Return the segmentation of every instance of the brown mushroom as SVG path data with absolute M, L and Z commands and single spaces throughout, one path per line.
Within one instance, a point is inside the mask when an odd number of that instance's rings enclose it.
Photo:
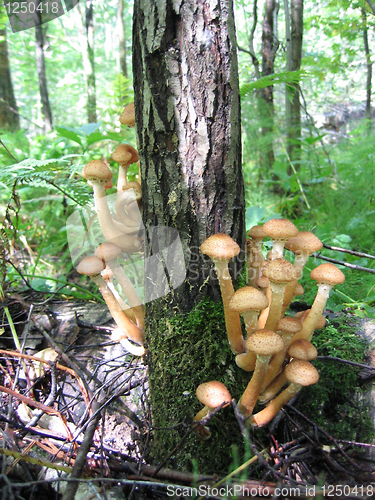
M 271 421 L 285 404 L 289 402 L 301 389 L 302 387 L 317 383 L 319 379 L 319 375 L 315 367 L 308 361 L 293 359 L 285 369 L 285 372 L 287 379 L 290 383 L 288 387 L 274 399 L 261 411 L 251 416 L 250 423 L 252 426 L 261 427 L 265 425 Z
M 97 258 L 101 259 L 104 264 L 110 268 L 116 278 L 129 302 L 129 304 L 133 311 L 136 319 L 136 323 L 140 329 L 144 329 L 144 309 L 142 301 L 132 283 L 118 262 L 118 258 L 122 252 L 121 248 L 112 243 L 107 242 L 102 244 L 96 249 L 95 254 Z
M 244 344 L 239 313 L 229 309 L 229 302 L 234 293 L 234 290 L 228 267 L 228 264 L 231 259 L 239 254 L 240 248 L 236 242 L 229 236 L 220 232 L 211 236 L 204 241 L 200 247 L 202 253 L 210 257 L 214 264 L 220 287 L 224 310 L 226 329 L 230 346 L 235 355 L 244 352 Z
M 101 260 L 94 256 L 88 256 L 81 260 L 81 261 L 77 267 L 77 272 L 89 276 L 92 281 L 96 284 L 106 303 L 111 314 L 117 325 L 124 333 L 124 337 L 126 337 L 138 344 L 142 344 L 144 336 L 143 330 L 130 321 L 124 312 L 120 308 L 115 298 L 112 293 L 108 288 L 100 273 L 104 270 L 105 266 Z
M 260 393 L 264 376 L 266 372 L 269 361 L 272 355 L 280 351 L 283 347 L 283 343 L 281 338 L 277 333 L 264 329 L 255 332 L 246 340 L 246 350 L 255 352 L 257 358 L 255 368 L 252 377 L 245 390 L 239 402 L 238 407 L 241 414 L 246 418 L 250 416 L 253 410 Z
M 345 276 L 334 264 L 326 263 L 327 264 L 322 264 L 315 268 L 310 274 L 311 279 L 317 281 L 318 291 L 311 309 L 303 323 L 301 331 L 295 334 L 292 341 L 303 338 L 310 340 L 323 312 L 331 290 L 335 285 L 343 283 L 345 280 Z
M 207 417 L 210 412 L 222 405 L 224 407 L 229 405 L 232 399 L 230 392 L 228 390 L 224 384 L 218 381 L 209 381 L 211 382 L 206 382 L 199 385 L 196 390 L 196 395 L 198 399 L 204 406 L 196 415 L 194 418 L 194 422 L 198 422 Z M 194 426 L 193 431 L 203 440 L 207 440 L 211 434 L 210 429 L 200 424 Z
M 298 229 L 292 222 L 287 219 L 272 219 L 264 223 L 262 227 L 264 233 L 271 238 L 273 245 L 272 249 L 271 260 L 278 258 L 283 258 L 283 252 L 285 243 L 291 238 L 298 234 Z

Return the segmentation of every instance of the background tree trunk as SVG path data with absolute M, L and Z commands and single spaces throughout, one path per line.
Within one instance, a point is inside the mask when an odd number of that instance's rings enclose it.
M 78 25 L 79 35 L 79 41 L 83 62 L 86 86 L 87 100 L 86 106 L 87 118 L 89 123 L 96 123 L 97 119 L 96 110 L 96 82 L 95 75 L 94 52 L 94 38 L 93 15 L 93 4 L 92 0 L 86 0 L 84 14 L 81 10 L 81 4 L 77 5 L 73 12 L 75 12 Z
M 118 68 L 118 72 L 122 74 L 124 77 L 128 78 L 128 74 L 126 58 L 126 44 L 124 27 L 123 16 L 124 7 L 123 0 L 118 0 L 117 13 L 117 18 L 116 27 L 118 35 L 118 63 L 117 61 Z
M 368 31 L 367 16 L 365 8 L 362 8 L 363 28 L 363 34 L 364 48 L 366 59 L 367 74 L 366 75 L 366 107 L 365 111 L 366 117 L 368 121 L 368 131 L 371 132 L 371 105 L 372 83 L 372 65 L 370 47 L 369 49 Z
M 46 74 L 44 54 L 44 42 L 43 27 L 41 24 L 41 12 L 34 12 L 38 23 L 35 27 L 35 44 L 36 66 L 38 75 L 39 89 L 42 108 L 42 112 L 44 120 L 44 129 L 46 133 L 51 132 L 53 128 L 52 112 L 50 107 Z
M 6 28 L 0 30 L 0 128 L 7 130 L 15 131 L 19 129 L 19 118 L 17 105 L 13 90 L 8 52 L 6 33 Z
M 161 251 L 161 241 L 155 238 L 155 228 L 167 226 L 176 230 L 176 234 L 164 234 L 163 248 L 174 245 L 178 233 L 185 260 L 185 267 L 177 251 L 162 266 L 146 265 L 146 294 L 149 300 L 155 296 L 155 284 L 159 284 L 157 296 L 164 296 L 147 304 L 147 342 L 151 400 L 154 425 L 161 429 L 156 432 L 154 454 L 161 460 L 172 448 L 185 428 L 163 429 L 193 416 L 192 405 L 198 406 L 194 395 L 196 386 L 215 373 L 220 380 L 233 369 L 219 363 L 209 337 L 201 337 L 202 330 L 214 322 L 206 309 L 195 317 L 195 325 L 185 330 L 190 312 L 206 297 L 219 298 L 217 285 L 209 276 L 212 265 L 199 253 L 199 246 L 211 234 L 221 232 L 229 234 L 243 247 L 245 235 L 244 214 L 244 188 L 241 167 L 240 110 L 235 32 L 231 0 L 200 1 L 136 0 L 134 7 L 133 46 L 133 66 L 138 144 L 142 171 L 143 211 L 146 239 L 146 258 Z M 224 329 L 219 332 L 215 330 L 215 341 L 223 359 L 229 356 Z M 194 452 L 190 442 L 189 452 L 183 450 L 180 465 L 191 468 Z M 182 267 L 186 268 L 186 278 L 177 289 L 173 284 Z M 211 452 L 204 467 L 210 467 L 215 459 Z M 237 263 L 235 274 L 242 267 Z M 219 324 L 223 327 L 221 314 Z
M 269 86 L 259 91 L 259 95 L 262 100 L 259 104 L 261 110 L 262 128 L 262 134 L 265 139 L 263 166 L 267 179 L 275 178 L 272 173 L 272 169 L 275 159 L 273 144 L 274 135 L 274 116 L 275 112 L 274 107 L 273 90 L 273 86 Z M 274 72 L 274 63 L 279 44 L 275 32 L 275 20 L 277 20 L 278 5 L 275 0 L 266 0 L 264 17 L 262 27 L 262 77 L 271 76 Z
M 289 157 L 295 169 L 298 170 L 300 166 L 301 152 L 301 115 L 300 100 L 299 83 L 294 84 L 290 84 L 287 93 L 287 123 L 288 153 Z M 302 55 L 303 27 L 303 0 L 291 0 L 290 9 L 290 47 L 287 47 L 288 51 L 288 60 L 287 71 L 300 71 Z M 293 172 L 293 170 L 290 166 L 288 172 L 290 176 Z M 285 14 L 287 18 L 287 12 Z

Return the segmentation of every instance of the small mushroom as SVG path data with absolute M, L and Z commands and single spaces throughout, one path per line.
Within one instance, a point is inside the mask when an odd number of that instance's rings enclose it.
M 238 354 L 244 352 L 244 344 L 239 313 L 229 309 L 229 302 L 234 293 L 233 285 L 229 271 L 228 264 L 231 259 L 239 254 L 240 248 L 236 242 L 229 236 L 220 232 L 211 236 L 204 241 L 200 247 L 202 253 L 210 257 L 214 264 L 219 283 L 223 304 L 227 334 L 229 343 L 233 353 Z
M 279 258 L 283 258 L 283 252 L 285 244 L 288 240 L 298 234 L 298 229 L 292 222 L 287 219 L 272 219 L 263 224 L 262 229 L 265 234 L 271 238 L 273 245 L 270 260 Z
M 104 299 L 111 314 L 117 325 L 124 333 L 124 338 L 126 337 L 138 344 L 143 344 L 144 334 L 142 329 L 141 329 L 132 322 L 120 308 L 114 296 L 107 286 L 105 281 L 100 273 L 104 270 L 105 266 L 101 260 L 94 256 L 88 256 L 81 260 L 81 261 L 77 267 L 77 272 L 88 276 L 97 286 Z
M 236 291 L 230 300 L 229 305 L 230 310 L 238 312 L 244 319 L 247 336 L 249 336 L 255 331 L 259 329 L 258 318 L 260 311 L 268 306 L 268 300 L 263 293 L 259 290 L 250 286 L 245 286 Z M 249 351 L 247 352 L 236 355 L 235 361 L 238 366 L 246 371 L 253 371 L 256 363 L 256 356 L 254 352 Z
M 285 369 L 285 374 L 287 379 L 290 383 L 289 386 L 274 399 L 261 411 L 251 416 L 249 423 L 253 426 L 258 427 L 262 427 L 271 421 L 285 404 L 289 402 L 301 389 L 302 387 L 317 383 L 319 379 L 319 374 L 316 369 L 309 361 L 294 359 L 289 363 Z
M 124 108 L 121 114 L 119 119 L 120 123 L 129 127 L 134 127 L 135 125 L 135 113 L 134 102 L 132 102 L 127 105 Z
M 310 311 L 305 319 L 304 319 L 301 331 L 295 334 L 292 341 L 303 338 L 310 340 L 323 312 L 331 290 L 336 284 L 342 284 L 345 280 L 345 276 L 334 264 L 326 263 L 327 264 L 322 264 L 315 268 L 310 274 L 311 279 L 317 281 L 318 291 Z
M 301 330 L 302 326 L 302 322 L 298 319 L 293 317 L 285 317 L 280 320 L 278 327 L 278 331 L 280 332 L 283 343 L 283 349 L 279 352 L 274 355 L 271 360 L 268 366 L 267 372 L 264 378 L 262 386 L 262 391 L 266 389 L 267 387 L 278 374 L 282 368 L 292 338 L 294 334 Z M 261 394 L 260 401 L 264 402 Z
M 288 261 L 284 259 L 278 258 L 266 263 L 263 268 L 263 275 L 269 279 L 272 293 L 270 308 L 265 328 L 275 331 L 282 316 L 283 298 L 284 290 L 288 282 L 298 279 L 300 271 L 299 271 Z
M 120 144 L 115 150 L 112 154 L 112 159 L 119 164 L 119 169 L 117 185 L 117 191 L 119 196 L 124 189 L 127 183 L 127 173 L 129 166 L 134 163 L 138 162 L 139 158 L 138 153 L 136 149 L 130 145 L 126 144 Z
M 118 258 L 122 252 L 121 248 L 114 244 L 113 243 L 105 242 L 98 247 L 95 252 L 95 256 L 101 260 L 113 273 L 121 287 L 134 313 L 138 327 L 144 330 L 144 309 L 142 301 L 132 283 L 118 262 Z
M 320 239 L 316 237 L 313 233 L 306 231 L 300 231 L 296 236 L 291 238 L 286 242 L 285 247 L 295 254 L 294 266 L 301 271 L 301 274 L 308 259 L 313 253 L 318 251 L 322 248 L 323 244 Z M 286 310 L 293 298 L 296 287 L 299 282 L 295 281 L 287 284 L 284 294 L 284 311 Z
M 276 333 L 269 330 L 263 329 L 255 332 L 246 340 L 246 349 L 255 353 L 257 357 L 255 368 L 252 377 L 245 390 L 239 402 L 238 407 L 242 415 L 246 418 L 250 416 L 253 410 L 259 396 L 264 378 L 270 358 L 284 347 L 281 337 Z
M 198 399 L 204 406 L 196 415 L 194 418 L 194 422 L 198 422 L 207 417 L 209 413 L 219 406 L 223 405 L 223 407 L 227 406 L 231 403 L 232 398 L 230 393 L 224 384 L 218 381 L 209 381 L 211 382 L 206 382 L 199 385 L 196 390 L 196 395 Z M 210 429 L 200 424 L 194 427 L 194 432 L 203 440 L 207 440 L 211 434 Z

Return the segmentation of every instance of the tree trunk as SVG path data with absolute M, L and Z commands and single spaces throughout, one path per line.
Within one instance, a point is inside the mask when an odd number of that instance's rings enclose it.
M 96 123 L 97 119 L 96 110 L 96 82 L 95 75 L 94 52 L 94 39 L 93 16 L 93 5 L 92 0 L 86 0 L 85 7 L 85 15 L 81 11 L 80 3 L 78 4 L 74 10 L 78 25 L 79 41 L 83 62 L 85 78 L 87 98 L 86 105 L 87 118 L 89 123 Z
M 240 110 L 235 32 L 231 0 L 198 1 L 186 0 L 136 0 L 134 8 L 133 45 L 133 66 L 138 144 L 142 171 L 143 211 L 146 245 L 146 301 L 160 297 L 147 303 L 147 341 L 153 423 L 157 428 L 153 453 L 159 459 L 165 456 L 178 441 L 185 428 L 165 429 L 188 418 L 191 422 L 193 407 L 199 408 L 194 395 L 196 386 L 212 377 L 227 382 L 228 373 L 233 385 L 235 368 L 227 366 L 230 356 L 223 328 L 223 318 L 212 303 L 207 306 L 207 296 L 217 300 L 219 296 L 209 259 L 203 259 L 198 246 L 213 233 L 221 232 L 229 234 L 243 247 L 245 235 L 244 214 L 244 188 L 241 167 Z M 199 446 L 198 440 L 191 437 L 188 450 L 181 446 L 178 466 L 191 468 L 195 446 Z M 217 456 L 210 452 L 205 466 L 210 467 Z M 238 261 L 233 272 L 239 273 L 241 265 Z M 163 248 L 171 250 L 167 256 Z M 211 443 L 206 449 L 213 451 Z
M 118 0 L 117 15 L 117 27 L 116 25 L 118 36 L 118 64 L 117 62 L 118 72 L 121 73 L 124 77 L 128 78 L 128 73 L 126 59 L 126 44 L 124 27 L 123 16 L 124 7 L 123 0 Z
M 52 112 L 50 107 L 45 67 L 44 50 L 44 41 L 43 28 L 41 24 L 41 12 L 35 12 L 35 16 L 37 17 L 37 23 L 35 27 L 35 44 L 36 64 L 38 77 L 40 97 L 42 106 L 42 112 L 44 120 L 44 129 L 46 133 L 52 132 L 53 128 Z
M 371 54 L 369 46 L 368 34 L 368 30 L 366 10 L 362 7 L 363 29 L 363 33 L 364 47 L 366 59 L 367 76 L 366 77 L 366 107 L 365 111 L 366 117 L 368 121 L 368 131 L 371 132 L 371 104 L 372 82 L 372 69 Z
M 262 134 L 265 140 L 263 162 L 263 169 L 267 179 L 273 178 L 272 169 L 275 160 L 273 144 L 274 132 L 274 113 L 273 86 L 269 86 L 259 91 L 262 101 L 258 103 L 262 112 Z M 275 29 L 274 22 L 276 18 L 278 9 L 278 3 L 274 0 L 266 0 L 264 18 L 262 28 L 262 78 L 274 74 L 274 63 L 278 46 L 277 38 L 275 36 Z
M 0 128 L 7 130 L 15 131 L 19 129 L 19 118 L 17 105 L 13 90 L 13 87 L 11 77 L 7 42 L 5 29 L 0 29 Z
M 300 100 L 299 83 L 290 84 L 287 99 L 290 103 L 289 113 L 290 111 L 287 134 L 288 138 L 288 153 L 291 163 L 296 171 L 300 168 L 301 152 L 301 115 Z M 303 27 L 303 0 L 291 0 L 290 17 L 290 57 L 288 71 L 294 71 L 300 70 L 302 55 Z M 288 172 L 290 176 L 293 172 L 293 168 L 290 166 Z

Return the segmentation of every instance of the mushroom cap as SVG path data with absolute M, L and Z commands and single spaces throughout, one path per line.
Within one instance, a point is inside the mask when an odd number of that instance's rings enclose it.
M 139 200 L 142 198 L 142 188 L 140 184 L 136 181 L 131 181 L 126 184 L 126 186 L 124 186 L 123 191 L 132 190 L 134 191 L 134 199 Z
M 121 124 L 131 127 L 135 125 L 135 113 L 134 102 L 127 104 L 123 110 L 120 116 L 119 120 Z
M 263 226 L 261 225 L 256 225 L 251 228 L 250 229 L 247 234 L 252 240 L 256 240 L 261 241 L 268 236 L 264 233 L 263 228 Z
M 272 219 L 263 224 L 263 232 L 273 240 L 284 240 L 286 241 L 291 238 L 297 235 L 299 231 L 297 227 L 293 223 L 287 219 Z
M 81 260 L 79 264 L 76 269 L 78 273 L 83 274 L 88 276 L 92 276 L 100 274 L 104 270 L 105 266 L 102 261 L 98 258 L 94 256 L 87 256 Z
M 337 268 L 334 264 L 328 263 L 324 263 L 313 269 L 310 275 L 311 279 L 315 280 L 320 284 L 328 284 L 334 286 L 334 285 L 343 283 L 345 281 L 345 277 L 344 273 Z
M 286 333 L 295 333 L 299 332 L 302 328 L 302 323 L 299 319 L 295 317 L 285 316 L 280 321 L 278 325 L 278 330 L 279 330 Z
M 230 393 L 223 383 L 216 381 L 209 381 L 211 382 L 206 382 L 199 385 L 196 390 L 196 395 L 198 399 L 203 405 L 211 408 L 215 408 L 219 406 L 224 403 L 231 403 L 232 397 Z
M 265 276 L 260 276 L 257 281 L 257 283 L 256 283 L 258 287 L 263 289 L 267 288 L 270 284 L 269 279 Z
M 283 349 L 284 345 L 282 338 L 276 333 L 270 330 L 265 329 L 261 329 L 254 332 L 246 341 L 245 346 L 247 351 L 252 351 L 256 354 L 261 355 L 266 355 L 266 356 L 275 354 L 279 352 Z
M 291 344 L 288 350 L 288 353 L 290 357 L 298 359 L 310 361 L 316 358 L 318 354 L 316 347 L 310 342 L 306 339 L 298 339 Z
M 102 180 L 110 180 L 113 174 L 106 164 L 100 160 L 92 160 L 84 166 L 82 173 L 83 177 L 88 180 L 92 180 L 94 178 Z
M 295 296 L 299 296 L 304 294 L 304 289 L 300 283 L 297 283 L 297 284 L 294 290 L 294 294 Z
M 230 300 L 229 304 L 229 308 L 240 313 L 245 311 L 254 310 L 259 311 L 269 306 L 269 302 L 265 295 L 259 290 L 250 286 L 244 286 L 236 291 Z
M 117 259 L 122 252 L 122 249 L 115 244 L 110 242 L 104 242 L 96 249 L 94 253 L 95 257 L 96 257 L 105 263 Z
M 221 233 L 217 233 L 212 235 L 203 242 L 200 247 L 200 251 L 214 260 L 228 261 L 232 258 L 238 255 L 240 251 L 239 245 L 228 235 Z
M 297 235 L 291 238 L 286 242 L 285 247 L 294 253 L 306 253 L 310 255 L 315 252 L 320 250 L 324 244 L 312 233 L 307 231 L 300 231 Z
M 306 386 L 314 384 L 318 382 L 319 378 L 319 374 L 315 367 L 308 361 L 296 359 L 294 359 L 285 367 L 285 375 L 287 379 L 291 382 L 302 386 Z
M 297 280 L 300 276 L 301 272 L 297 269 L 287 260 L 282 258 L 278 258 L 268 262 L 264 265 L 262 273 L 272 282 L 281 283 L 287 283 L 291 281 Z
M 115 150 L 112 154 L 112 159 L 116 162 L 122 165 L 130 165 L 138 161 L 139 159 L 138 153 L 136 149 L 132 146 L 128 144 L 120 144 Z

